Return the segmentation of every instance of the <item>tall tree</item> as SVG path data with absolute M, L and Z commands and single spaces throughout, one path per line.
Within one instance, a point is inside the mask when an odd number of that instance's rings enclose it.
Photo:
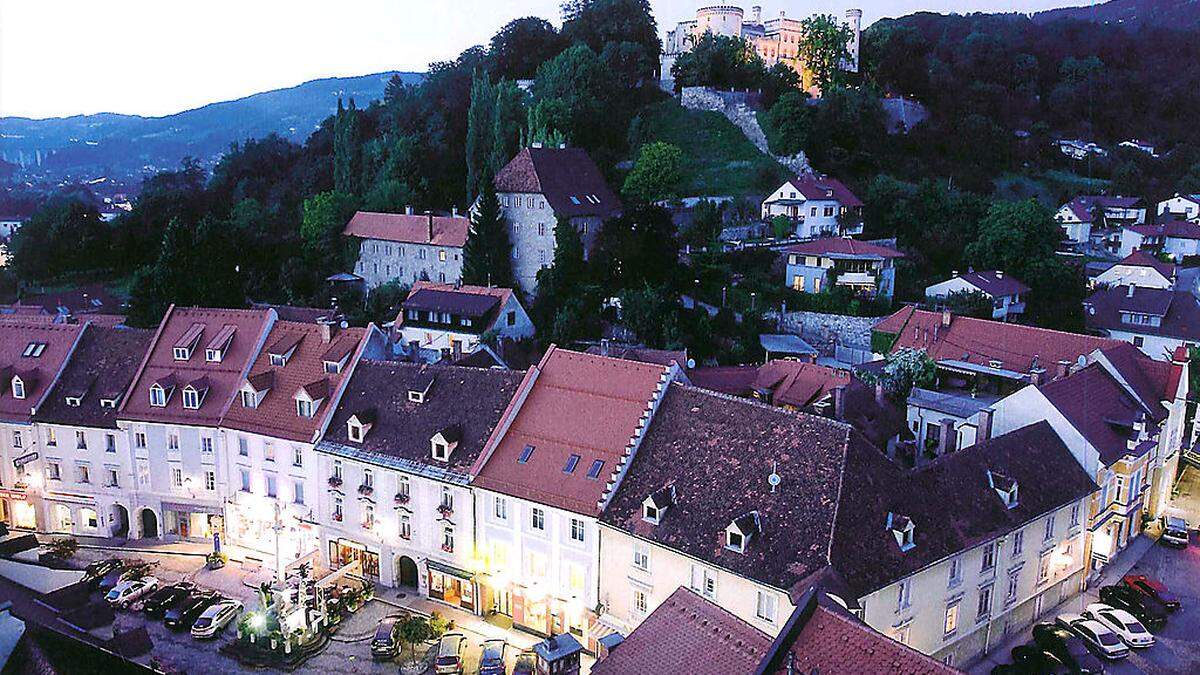
M 362 176 L 362 146 L 360 132 L 360 116 L 353 99 L 350 99 L 348 107 L 344 109 L 340 98 L 335 121 L 334 148 L 334 189 L 342 194 L 353 195 L 360 194 L 360 184 Z
M 683 152 L 679 147 L 663 142 L 654 142 L 645 145 L 640 149 L 638 157 L 623 186 L 622 193 L 627 200 L 638 202 L 648 202 L 673 197 L 682 179 Z
M 490 182 L 492 178 L 492 164 L 496 126 L 497 91 L 486 74 L 477 71 L 474 76 L 471 93 L 471 99 L 467 120 L 466 154 L 467 176 L 467 201 L 473 201 L 480 193 L 483 184 Z
M 512 247 L 506 223 L 492 182 L 485 182 L 472 220 L 472 227 L 463 252 L 463 282 L 470 284 L 512 288 L 514 283 L 511 259 Z
M 648 0 L 567 0 L 561 5 L 563 21 L 562 35 L 572 42 L 586 44 L 597 54 L 602 53 L 608 43 L 630 42 L 638 45 L 645 57 L 640 60 L 643 70 L 640 74 L 643 80 L 651 80 L 657 71 L 661 48 L 656 22 Z
M 562 51 L 569 43 L 558 32 L 550 22 L 538 17 L 525 17 L 512 20 L 493 36 L 489 45 L 488 55 L 493 64 L 494 74 L 498 77 L 512 80 L 533 78 L 539 65 Z
M 853 36 L 849 27 L 831 15 L 823 14 L 804 19 L 801 24 L 801 35 L 798 51 L 804 65 L 813 74 L 813 83 L 824 92 L 840 81 L 843 73 L 843 65 L 850 60 L 848 45 Z
M 518 87 L 514 82 L 503 80 L 496 85 L 495 122 L 493 132 L 492 156 L 490 162 L 493 177 L 520 151 L 522 137 L 525 132 L 527 94 Z

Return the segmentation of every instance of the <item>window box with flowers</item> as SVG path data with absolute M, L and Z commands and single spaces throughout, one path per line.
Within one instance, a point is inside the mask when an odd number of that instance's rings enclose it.
M 451 516 L 454 512 L 453 507 L 449 505 L 445 504 L 440 504 L 437 508 L 437 512 L 443 517 L 447 517 Z
M 333 513 L 332 516 L 332 520 L 336 522 L 342 522 L 343 518 L 342 514 L 338 513 Z
M 342 486 L 343 482 L 342 478 L 336 475 L 331 475 L 328 480 L 328 484 L 332 487 L 338 487 Z
M 372 486 L 367 484 L 363 484 L 358 487 L 358 493 L 361 495 L 368 496 L 372 494 L 374 490 Z
M 410 496 L 406 493 L 397 493 L 394 498 L 395 504 L 407 504 L 410 500 Z
M 441 550 L 447 553 L 453 553 L 454 548 L 452 545 L 446 544 L 441 545 Z

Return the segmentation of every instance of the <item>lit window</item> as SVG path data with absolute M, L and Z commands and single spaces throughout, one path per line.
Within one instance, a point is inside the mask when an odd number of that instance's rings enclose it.
M 959 603 L 955 602 L 946 606 L 944 618 L 944 635 L 948 636 L 953 634 L 957 631 L 959 610 Z
M 638 589 L 633 590 L 634 598 L 634 609 L 636 614 L 641 615 L 645 615 L 647 611 L 647 595 L 645 591 Z

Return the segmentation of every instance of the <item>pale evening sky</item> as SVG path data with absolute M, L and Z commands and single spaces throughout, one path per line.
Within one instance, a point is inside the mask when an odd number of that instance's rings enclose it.
M 501 25 L 514 18 L 535 15 L 559 24 L 557 0 L 169 0 L 0 0 L 0 116 L 46 117 L 101 112 L 161 115 L 322 77 L 357 75 L 390 70 L 424 71 L 430 61 L 451 59 L 468 46 L 485 43 Z M 864 9 L 864 27 L 876 19 L 924 10 L 943 12 L 997 11 L 1025 12 L 1087 2 L 1078 0 L 746 0 L 728 4 L 762 5 L 764 16 L 775 16 L 781 9 L 794 18 L 825 11 L 841 16 L 849 6 Z M 651 0 L 661 32 L 712 0 Z

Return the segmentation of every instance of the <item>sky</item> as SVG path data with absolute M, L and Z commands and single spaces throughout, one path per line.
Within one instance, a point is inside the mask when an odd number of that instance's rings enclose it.
M 389 70 L 424 71 L 428 62 L 451 59 L 468 46 L 486 43 L 499 27 L 515 17 L 538 15 L 559 24 L 557 0 L 179 0 L 0 0 L 0 116 L 52 117 L 103 112 L 162 115 L 323 77 L 361 75 Z M 943 12 L 1025 12 L 1087 2 L 1079 0 L 743 0 L 742 5 L 761 4 L 764 16 L 775 16 L 781 9 L 794 18 L 825 11 L 839 16 L 855 5 L 864 10 L 864 27 L 874 20 L 923 10 Z M 717 2 L 698 0 L 650 0 L 661 31 L 694 14 L 696 7 Z

